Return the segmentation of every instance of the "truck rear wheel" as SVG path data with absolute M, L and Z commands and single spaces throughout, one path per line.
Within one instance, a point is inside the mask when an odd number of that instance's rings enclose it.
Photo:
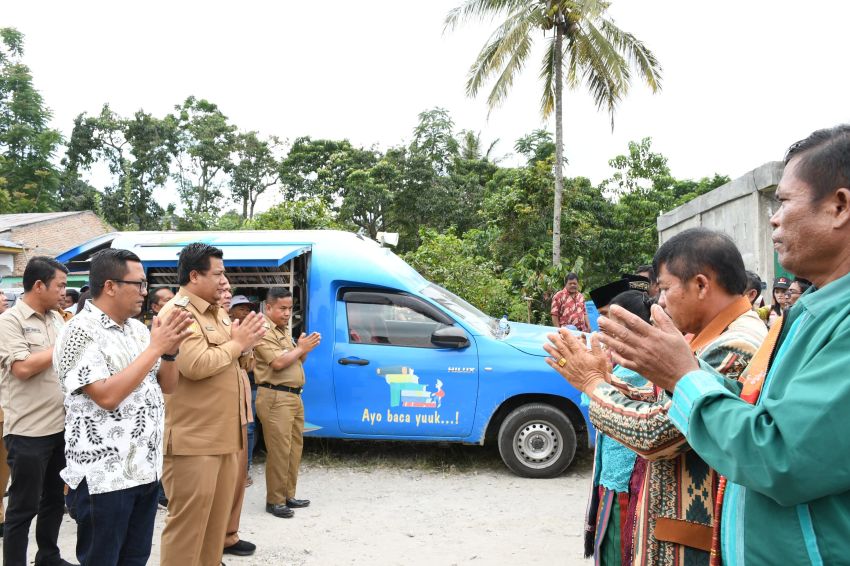
M 568 417 L 561 410 L 549 405 L 536 403 L 521 406 L 509 413 L 502 423 L 498 435 L 499 452 L 506 466 L 519 476 L 534 478 L 550 478 L 558 476 L 572 463 L 576 449 L 576 436 L 574 428 Z

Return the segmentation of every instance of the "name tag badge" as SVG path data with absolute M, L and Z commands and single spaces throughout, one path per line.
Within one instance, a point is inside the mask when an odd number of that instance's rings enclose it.
M 40 328 L 30 327 L 23 327 L 23 330 L 25 334 L 32 333 L 42 334 L 42 332 Z
M 214 326 L 206 325 L 205 328 L 208 331 L 214 331 L 216 330 Z
M 229 326 L 231 325 L 231 321 L 226 317 L 225 317 L 221 319 L 221 321 L 225 326 Z

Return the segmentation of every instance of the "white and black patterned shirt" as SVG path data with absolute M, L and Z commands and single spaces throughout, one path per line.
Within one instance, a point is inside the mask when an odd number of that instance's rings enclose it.
M 113 411 L 103 409 L 81 390 L 84 386 L 109 378 L 124 369 L 146 349 L 150 341 L 149 330 L 140 322 L 131 318 L 122 327 L 89 301 L 83 310 L 68 322 L 57 342 L 54 352 L 54 363 L 65 398 L 65 444 L 66 468 L 59 474 L 70 487 L 76 489 L 84 478 L 91 494 L 111 492 L 157 481 L 162 473 L 162 441 L 164 426 L 164 398 L 156 376 L 160 365 L 158 361 L 137 388 Z

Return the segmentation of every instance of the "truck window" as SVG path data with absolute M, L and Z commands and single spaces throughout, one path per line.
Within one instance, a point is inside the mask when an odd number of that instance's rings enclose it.
M 433 331 L 450 326 L 408 305 L 347 302 L 348 335 L 350 343 L 362 343 L 392 346 L 435 348 L 430 341 Z

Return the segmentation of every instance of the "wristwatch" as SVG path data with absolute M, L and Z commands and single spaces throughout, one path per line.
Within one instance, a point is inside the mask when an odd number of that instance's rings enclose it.
M 161 355 L 161 359 L 169 362 L 173 362 L 176 360 L 177 356 L 179 353 L 179 349 L 173 354 L 165 354 Z

